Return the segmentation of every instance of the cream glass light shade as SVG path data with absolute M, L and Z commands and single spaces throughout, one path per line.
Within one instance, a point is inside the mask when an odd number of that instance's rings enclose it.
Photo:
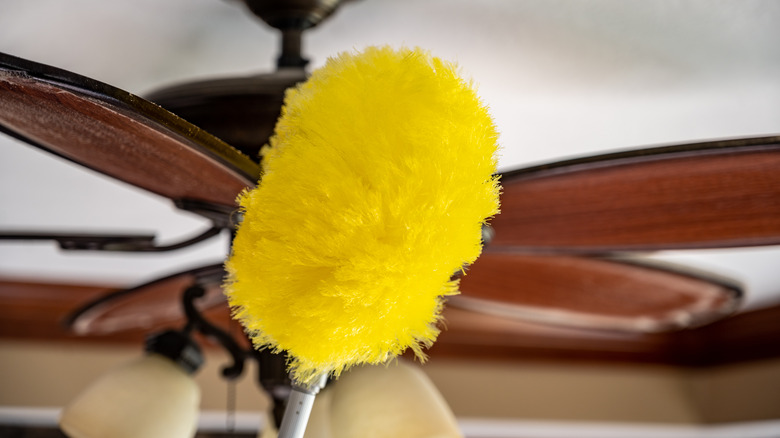
M 200 391 L 194 380 L 178 365 L 166 357 L 156 354 L 149 354 L 141 359 L 105 374 L 91 385 L 63 410 L 60 419 L 60 427 L 65 434 L 72 438 L 192 438 L 196 433 Z
M 316 401 L 304 438 L 463 438 L 454 415 L 439 392 L 419 367 L 400 360 L 385 366 L 365 366 L 343 374 L 332 386 L 321 392 Z

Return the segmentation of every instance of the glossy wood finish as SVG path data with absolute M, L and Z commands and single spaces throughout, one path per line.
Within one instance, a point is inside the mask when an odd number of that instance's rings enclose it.
M 521 320 L 549 323 L 564 326 L 644 332 L 654 332 L 694 327 L 726 316 L 736 310 L 741 294 L 739 286 L 724 279 L 708 277 L 668 264 L 651 265 L 646 262 L 609 260 L 583 257 L 561 256 L 534 256 L 495 252 L 489 252 L 482 255 L 461 280 L 461 295 L 452 297 L 449 304 L 456 307 Z
M 195 302 L 196 308 L 202 311 L 226 305 L 226 300 L 221 287 L 224 275 L 222 264 L 214 264 L 174 274 L 134 287 L 106 293 L 82 304 L 80 308 L 71 310 L 62 322 L 78 335 L 104 335 L 131 330 L 149 330 L 153 327 L 175 323 L 180 323 L 186 319 L 182 303 L 183 292 L 189 287 L 196 284 L 205 288 L 205 295 Z
M 527 322 L 473 312 L 449 306 L 445 309 L 441 335 L 429 352 L 432 357 L 475 360 L 497 360 L 520 361 L 536 360 L 568 362 L 574 360 L 609 362 L 634 362 L 705 366 L 776 357 L 780 356 L 780 306 L 740 314 L 696 329 L 673 332 L 648 334 L 564 327 Z M 66 315 L 85 303 L 116 289 L 97 286 L 44 283 L 0 278 L 0 339 L 48 342 L 77 342 L 134 345 L 140 349 L 147 331 L 139 328 L 107 334 L 80 336 L 69 330 L 62 322 Z M 231 320 L 226 306 L 218 306 L 205 312 L 209 320 L 237 334 L 242 330 Z M 168 327 L 181 327 L 181 320 L 160 324 L 148 330 L 153 331 Z
M 502 179 L 503 190 L 501 212 L 491 223 L 496 235 L 491 245 L 529 253 L 602 253 L 616 251 L 726 247 L 780 244 L 780 136 L 675 146 L 613 154 L 525 169 L 505 174 Z
M 4 131 L 31 144 L 122 181 L 172 199 L 191 199 L 233 207 L 236 196 L 245 188 L 254 184 L 259 174 L 258 165 L 228 145 L 195 126 L 149 102 L 118 89 L 65 71 L 0 54 L 0 125 Z

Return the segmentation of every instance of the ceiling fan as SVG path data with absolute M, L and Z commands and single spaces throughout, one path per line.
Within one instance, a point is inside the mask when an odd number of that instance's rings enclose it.
M 693 327 L 719 319 L 737 309 L 741 292 L 739 284 L 715 275 L 636 259 L 632 254 L 663 249 L 720 248 L 780 244 L 780 136 L 659 147 L 624 153 L 609 154 L 516 170 L 502 174 L 502 213 L 492 221 L 486 251 L 461 281 L 462 294 L 448 303 L 478 316 L 491 315 L 584 328 L 652 332 Z M 177 207 L 205 216 L 213 225 L 199 235 L 171 245 L 158 246 L 151 235 L 103 235 L 26 232 L 3 234 L 4 240 L 54 239 L 65 249 L 154 252 L 175 250 L 232 229 L 240 218 L 235 211 L 235 196 L 256 182 L 261 172 L 256 153 L 271 133 L 282 103 L 284 90 L 306 78 L 300 47 L 301 33 L 325 19 L 337 8 L 339 1 L 307 1 L 295 2 L 244 0 L 251 11 L 282 32 L 282 51 L 276 72 L 265 75 L 198 82 L 161 89 L 143 99 L 113 87 L 70 72 L 7 55 L 0 55 L 0 128 L 4 133 L 61 157 L 172 200 Z M 68 323 L 81 334 L 103 334 L 179 317 L 179 295 L 164 293 L 173 283 L 182 289 L 196 281 L 209 291 L 201 306 L 220 306 L 223 302 L 219 287 L 223 274 L 220 265 L 209 265 L 108 295 L 75 310 Z

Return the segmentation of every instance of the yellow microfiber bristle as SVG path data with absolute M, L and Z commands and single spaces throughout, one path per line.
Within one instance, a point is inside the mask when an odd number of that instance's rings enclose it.
M 336 376 L 354 364 L 384 362 L 410 348 L 423 359 L 422 348 L 430 346 L 437 336 L 442 297 L 458 293 L 452 275 L 477 258 L 481 251 L 481 225 L 498 211 L 499 184 L 495 177 L 497 135 L 493 122 L 471 84 L 458 76 L 456 67 L 421 50 L 372 47 L 360 53 L 345 53 L 330 59 L 303 84 L 289 91 L 273 137 L 263 156 L 263 175 L 257 187 L 242 194 L 239 199 L 244 215 L 226 265 L 229 275 L 225 290 L 236 317 L 244 324 L 256 347 L 289 352 L 293 377 L 305 384 L 324 372 Z

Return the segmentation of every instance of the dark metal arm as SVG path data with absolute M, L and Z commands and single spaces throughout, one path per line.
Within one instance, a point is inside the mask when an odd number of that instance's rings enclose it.
M 134 252 L 162 252 L 180 249 L 205 240 L 219 234 L 222 228 L 212 227 L 195 236 L 173 244 L 158 246 L 154 244 L 155 236 L 146 234 L 126 234 L 106 235 L 87 233 L 68 234 L 64 233 L 44 233 L 28 231 L 6 232 L 0 233 L 0 241 L 8 240 L 13 241 L 23 240 L 27 241 L 48 240 L 57 242 L 60 248 L 66 250 L 88 250 Z
M 249 352 L 241 348 L 231 335 L 207 321 L 199 312 L 195 306 L 195 300 L 205 295 L 205 289 L 198 285 L 194 285 L 185 290 L 183 297 L 183 304 L 187 320 L 187 324 L 183 330 L 186 333 L 196 330 L 202 334 L 216 341 L 231 355 L 233 362 L 230 366 L 223 368 L 222 375 L 230 380 L 238 377 L 242 374 L 244 367 L 244 363 L 249 354 Z

